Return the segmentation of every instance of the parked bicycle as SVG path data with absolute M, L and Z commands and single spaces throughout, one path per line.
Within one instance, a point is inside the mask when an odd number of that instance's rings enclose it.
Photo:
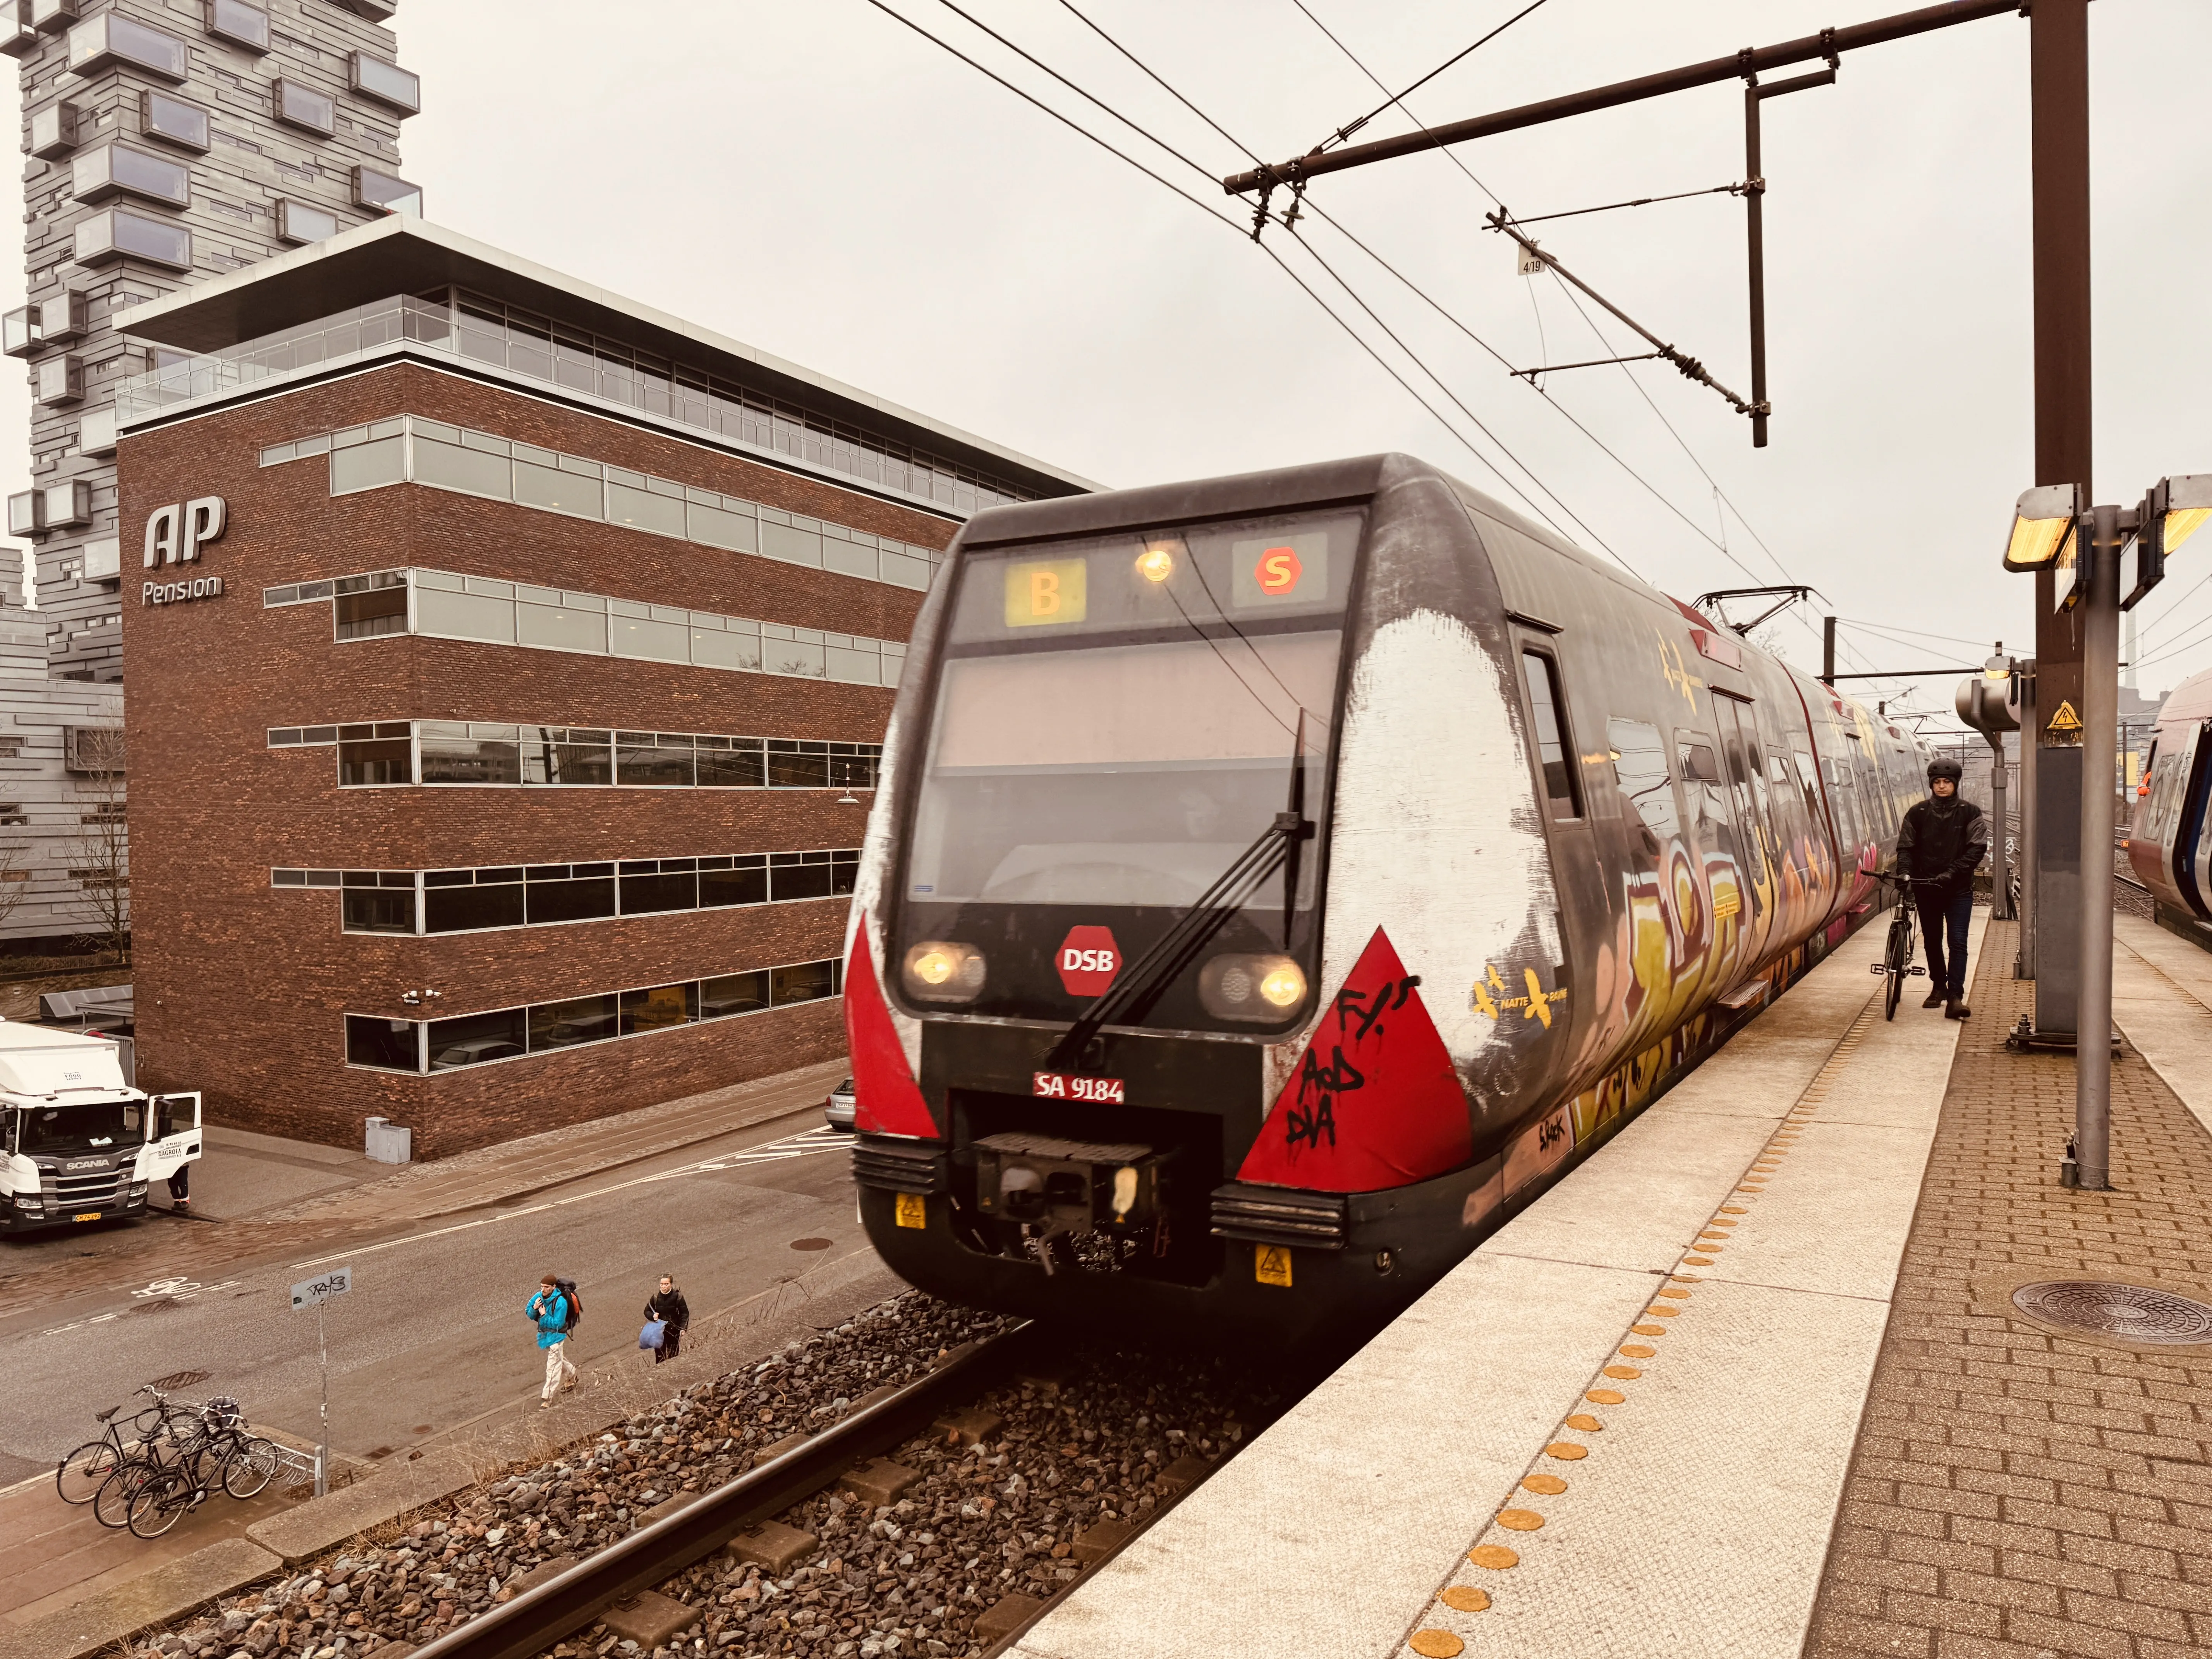
M 93 1502 L 102 1485 L 115 1470 L 144 1448 L 198 1422 L 197 1409 L 172 1404 L 167 1395 L 149 1385 L 137 1390 L 135 1395 L 149 1396 L 151 1402 L 126 1420 L 131 1437 L 127 1439 L 115 1420 L 125 1408 L 121 1403 L 95 1415 L 95 1420 L 105 1425 L 103 1437 L 76 1448 L 58 1462 L 56 1479 L 58 1493 L 64 1501 L 77 1506 Z
M 220 1396 L 200 1407 L 190 1427 L 163 1446 L 156 1443 L 124 1462 L 105 1480 L 94 1498 L 94 1517 L 108 1528 L 127 1528 L 137 1537 L 150 1539 L 161 1535 L 184 1515 L 202 1504 L 216 1486 L 241 1501 L 257 1495 L 269 1484 L 283 1460 L 276 1445 L 264 1437 L 252 1435 L 235 1401 Z
M 1885 944 L 1883 962 L 1870 968 L 1873 973 L 1887 976 L 1884 995 L 1884 1019 L 1893 1021 L 1906 978 L 1926 975 L 1925 967 L 1914 965 L 1915 945 L 1913 878 L 1896 873 L 1876 872 L 1875 879 L 1896 889 L 1897 901 Z

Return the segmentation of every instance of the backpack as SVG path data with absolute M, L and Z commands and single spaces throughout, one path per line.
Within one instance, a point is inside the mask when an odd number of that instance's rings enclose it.
M 582 1314 L 580 1298 L 574 1280 L 563 1278 L 556 1279 L 556 1289 L 565 1300 L 566 1319 L 562 1328 L 564 1333 L 573 1333 L 580 1322 Z

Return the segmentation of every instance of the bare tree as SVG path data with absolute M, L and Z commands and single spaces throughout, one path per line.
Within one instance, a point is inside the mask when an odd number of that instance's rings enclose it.
M 77 903 L 83 943 L 108 953 L 118 965 L 130 965 L 131 913 L 124 735 L 120 728 L 79 727 L 70 732 L 67 767 L 80 778 L 76 787 L 79 823 L 69 842 L 70 877 L 84 895 Z

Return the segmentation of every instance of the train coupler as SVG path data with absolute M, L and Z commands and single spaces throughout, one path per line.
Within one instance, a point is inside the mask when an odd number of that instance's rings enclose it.
M 1167 1223 L 1160 1176 L 1171 1157 L 1142 1145 L 1084 1142 L 1008 1131 L 975 1140 L 976 1206 L 1014 1254 L 1033 1255 L 1050 1276 L 1058 1266 L 1081 1260 L 1079 1241 L 1105 1236 L 1115 1242 L 1116 1260 L 1124 1246 L 1160 1233 Z

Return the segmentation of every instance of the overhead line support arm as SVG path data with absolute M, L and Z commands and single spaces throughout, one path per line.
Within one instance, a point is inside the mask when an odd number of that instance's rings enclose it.
M 1950 0 L 1946 3 L 1820 33 L 1547 100 L 1330 151 L 1316 151 L 1289 161 L 1231 175 L 1223 181 L 1225 192 L 1237 196 L 1300 174 L 1305 179 L 1707 85 L 1737 80 L 1743 76 L 2003 14 L 2026 14 L 2030 0 Z

